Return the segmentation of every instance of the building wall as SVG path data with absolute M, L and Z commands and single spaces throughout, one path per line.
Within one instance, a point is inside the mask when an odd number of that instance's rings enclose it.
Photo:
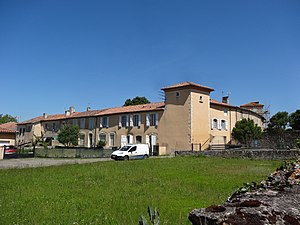
M 210 110 L 211 117 L 210 118 L 210 136 L 211 144 L 227 144 L 231 139 L 231 130 L 234 126 L 235 122 L 233 122 L 233 118 L 231 112 L 229 108 L 215 105 L 211 105 Z M 213 121 L 217 120 L 217 127 L 213 125 L 216 123 Z
M 165 94 L 166 99 L 165 104 L 165 109 L 161 119 L 160 120 L 158 134 L 159 132 L 159 141 L 160 147 L 162 151 L 166 151 L 184 149 L 191 149 L 191 144 L 190 142 L 191 138 L 191 134 L 190 130 L 191 128 L 190 119 L 191 115 L 190 108 L 191 100 L 190 89 L 178 89 L 180 90 L 168 91 Z
M 156 143 L 153 144 L 158 144 L 159 140 L 158 139 L 158 127 L 160 123 L 159 121 L 162 116 L 162 111 L 154 111 L 150 112 L 132 113 L 124 114 L 120 114 L 104 116 L 102 117 L 107 117 L 109 122 L 109 127 L 100 127 L 100 123 L 101 117 L 97 118 L 97 130 L 96 134 L 97 138 L 96 139 L 98 144 L 100 138 L 100 134 L 106 134 L 106 147 L 119 147 L 125 144 L 134 144 L 138 142 L 150 144 L 151 140 L 150 141 L 151 136 L 156 136 Z M 147 125 L 146 117 L 151 114 L 156 114 L 158 122 L 157 125 Z M 132 122 L 134 122 L 129 118 L 133 118 L 133 115 L 139 115 L 140 119 L 140 126 L 133 126 Z M 127 126 L 123 127 L 119 125 L 120 120 L 120 116 L 126 116 L 128 120 Z M 114 135 L 114 143 L 111 143 L 111 135 Z M 142 140 L 137 140 L 138 135 Z
M 0 133 L 0 146 L 7 145 L 15 145 L 16 134 L 14 133 Z
M 193 149 L 195 150 L 199 150 L 207 147 L 209 143 L 209 138 L 210 138 L 209 134 L 210 122 L 209 120 L 210 116 L 209 105 L 210 107 L 210 98 L 209 93 L 205 92 L 201 92 L 195 90 L 191 92 L 191 118 L 190 122 L 191 130 L 191 141 L 190 141 L 193 145 Z

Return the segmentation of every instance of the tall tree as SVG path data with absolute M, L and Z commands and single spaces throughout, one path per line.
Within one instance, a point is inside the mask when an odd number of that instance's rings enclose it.
M 76 146 L 78 145 L 79 131 L 79 127 L 77 126 L 73 126 L 68 124 L 64 126 L 60 129 L 58 136 L 58 141 L 64 145 L 69 147 L 72 146 Z
M 235 126 L 233 129 L 232 134 L 234 139 L 238 141 L 242 144 L 244 144 L 248 146 L 250 146 L 252 142 L 253 141 L 261 138 L 262 132 L 261 127 L 254 123 L 254 121 L 249 119 L 243 119 L 243 120 L 236 122 Z
M 17 119 L 14 117 L 10 115 L 6 114 L 7 115 L 0 114 L 0 124 L 3 124 L 9 122 L 17 122 Z
M 268 126 L 268 129 L 276 129 L 285 130 L 288 125 L 290 118 L 288 112 L 282 111 L 284 112 L 279 112 L 272 116 L 270 120 L 270 122 Z
M 292 129 L 296 130 L 300 130 L 300 110 L 296 110 L 295 112 L 291 113 L 290 118 L 290 125 L 292 128 Z
M 138 96 L 132 99 L 127 99 L 124 104 L 123 106 L 138 105 L 143 104 L 147 104 L 151 102 L 145 97 L 142 97 Z

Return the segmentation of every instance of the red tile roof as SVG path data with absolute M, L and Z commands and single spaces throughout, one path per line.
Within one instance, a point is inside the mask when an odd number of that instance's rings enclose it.
M 124 113 L 140 112 L 147 111 L 153 111 L 162 110 L 165 105 L 165 103 L 163 102 L 158 102 L 156 103 L 152 103 L 139 105 L 127 106 L 112 108 L 106 109 L 96 115 L 106 115 Z
M 211 99 L 210 102 L 212 104 L 224 106 L 229 107 L 237 107 L 226 103 L 225 103 L 217 101 L 218 100 Z
M 246 104 L 239 106 L 242 107 L 252 107 L 250 108 L 255 107 L 261 107 L 265 106 L 261 104 L 257 101 L 258 102 L 250 102 Z
M 0 124 L 0 133 L 15 133 L 17 130 L 17 124 L 14 122 L 7 122 L 9 123 Z
M 205 86 L 195 83 L 186 81 L 186 82 L 179 83 L 171 86 L 165 87 L 160 90 L 162 90 L 167 91 L 165 90 L 170 90 L 182 88 L 184 87 L 191 88 L 204 91 L 208 91 L 209 92 L 214 91 L 214 89 L 209 87 Z
M 70 115 L 61 114 L 49 115 L 45 118 L 42 116 L 37 117 L 20 123 L 18 123 L 18 125 L 22 125 L 35 123 L 43 121 L 49 121 L 66 119 L 75 118 L 86 117 L 97 116 L 126 113 L 134 112 L 151 111 L 162 110 L 165 104 L 164 102 L 160 102 L 156 103 L 152 103 L 140 105 L 128 106 L 117 107 L 113 108 L 109 108 L 101 110 L 93 110 L 81 112 L 75 112 Z

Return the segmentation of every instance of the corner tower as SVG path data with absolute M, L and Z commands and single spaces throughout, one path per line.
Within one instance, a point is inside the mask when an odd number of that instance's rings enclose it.
M 214 89 L 191 82 L 185 82 L 163 88 L 162 89 L 165 93 L 165 111 L 159 123 L 163 126 L 159 126 L 160 146 L 165 147 L 167 151 L 178 150 L 190 150 L 193 148 L 196 150 L 200 149 L 200 145 L 203 145 L 209 138 L 209 129 L 210 125 L 209 121 L 210 93 Z

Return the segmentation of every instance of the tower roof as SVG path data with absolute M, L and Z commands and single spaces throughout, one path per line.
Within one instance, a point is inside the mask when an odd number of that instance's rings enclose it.
M 195 83 L 186 81 L 186 82 L 179 83 L 177 84 L 162 88 L 161 90 L 165 91 L 169 91 L 179 89 L 186 88 L 190 88 L 198 90 L 210 92 L 215 90 L 214 89 L 209 87 L 205 86 Z

